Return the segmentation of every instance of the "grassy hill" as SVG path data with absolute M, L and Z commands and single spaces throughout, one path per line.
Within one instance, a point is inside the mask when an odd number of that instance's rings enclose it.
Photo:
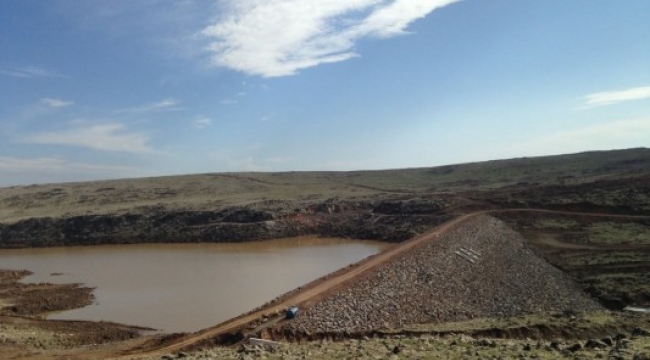
M 0 222 L 9 223 L 32 217 L 50 217 L 98 214 L 114 214 L 146 212 L 155 207 L 170 210 L 206 210 L 226 206 L 238 206 L 272 200 L 296 202 L 317 202 L 332 198 L 355 199 L 371 198 L 380 195 L 406 195 L 419 196 L 476 192 L 489 192 L 498 190 L 558 186 L 575 186 L 597 182 L 645 178 L 650 177 L 650 149 L 638 148 L 623 150 L 588 152 L 566 155 L 511 159 L 424 168 L 367 171 L 333 172 L 221 173 L 73 183 L 19 186 L 0 189 Z

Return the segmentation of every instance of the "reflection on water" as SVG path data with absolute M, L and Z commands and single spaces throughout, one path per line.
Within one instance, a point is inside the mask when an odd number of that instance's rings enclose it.
M 103 320 L 151 327 L 167 331 L 193 331 L 213 325 L 250 310 L 288 291 L 378 252 L 387 245 L 375 242 L 309 237 L 236 244 L 155 244 L 8 250 L 0 250 L 0 267 L 7 269 L 27 269 L 35 273 L 24 282 L 82 283 L 95 288 L 96 303 L 87 307 L 51 315 L 50 319 Z

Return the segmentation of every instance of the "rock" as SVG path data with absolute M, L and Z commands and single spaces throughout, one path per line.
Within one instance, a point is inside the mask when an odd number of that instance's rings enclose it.
M 622 354 L 616 351 L 611 351 L 609 355 L 609 359 L 614 360 L 626 360 L 625 356 Z
M 523 348 L 524 351 L 530 351 L 532 350 L 532 346 L 529 344 L 525 344 Z
M 399 346 L 401 345 L 397 345 L 393 348 L 392 353 L 396 355 L 401 353 L 402 351 L 401 347 Z
M 612 338 L 611 337 L 607 337 L 600 340 L 608 346 L 613 346 L 614 344 L 614 342 Z
M 622 339 L 618 341 L 616 347 L 620 349 L 622 349 L 627 348 L 628 344 L 629 346 L 630 340 L 628 339 Z
M 472 343 L 476 341 L 473 337 L 463 334 L 462 333 L 459 339 L 462 343 Z
M 583 349 L 583 347 L 581 343 L 576 343 L 574 344 L 569 346 L 565 349 L 568 350 L 570 352 L 574 352 L 579 351 Z
M 650 360 L 650 353 L 648 352 L 639 352 L 634 355 L 633 360 Z
M 551 340 L 550 347 L 555 350 L 560 351 L 562 350 L 562 341 L 557 339 L 552 341 Z
M 489 347 L 496 347 L 496 343 L 492 340 L 488 339 L 481 339 L 476 342 L 476 345 L 480 346 Z
M 589 339 L 585 344 L 585 348 L 591 349 L 600 348 L 606 348 L 607 346 L 607 344 L 599 340 L 595 339 Z
M 627 337 L 627 335 L 623 333 L 618 333 L 615 337 L 614 339 L 618 341 L 619 340 L 628 338 Z

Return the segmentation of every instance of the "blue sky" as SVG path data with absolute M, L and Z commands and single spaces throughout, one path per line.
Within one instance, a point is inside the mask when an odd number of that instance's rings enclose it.
M 473 161 L 607 149 L 650 146 L 650 2 L 635 0 L 332 0 L 316 2 L 309 0 L 83 0 L 3 0 L 0 4 L 0 186 L 35 183 L 230 171 L 356 170 L 431 166 Z

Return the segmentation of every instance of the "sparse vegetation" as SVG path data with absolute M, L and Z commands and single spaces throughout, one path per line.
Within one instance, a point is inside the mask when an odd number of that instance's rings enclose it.
M 613 309 L 621 309 L 627 305 L 637 305 L 646 306 L 650 305 L 650 244 L 648 240 L 650 236 L 650 221 L 646 219 L 634 219 L 546 214 L 537 214 L 533 217 L 504 218 L 522 231 L 530 241 L 531 247 L 548 261 L 572 275 L 582 284 L 585 290 Z
M 646 245 L 650 245 L 650 227 L 643 224 L 632 223 L 600 222 L 589 225 L 585 230 L 588 233 L 589 243 L 596 244 L 608 244 L 612 245 L 617 244 Z

